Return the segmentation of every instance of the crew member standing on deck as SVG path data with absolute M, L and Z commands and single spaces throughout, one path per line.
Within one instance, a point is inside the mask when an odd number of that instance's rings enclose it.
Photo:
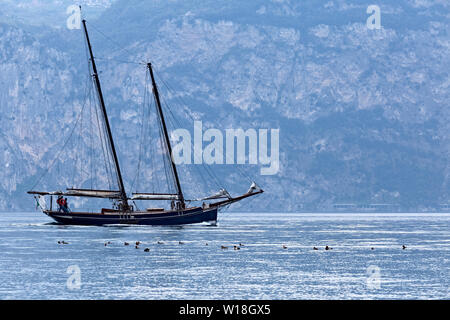
M 62 209 L 65 213 L 69 213 L 67 198 L 63 198 L 61 199 Z
M 56 201 L 59 207 L 58 208 L 58 212 L 64 211 L 63 206 L 63 197 L 60 195 L 59 195 Z

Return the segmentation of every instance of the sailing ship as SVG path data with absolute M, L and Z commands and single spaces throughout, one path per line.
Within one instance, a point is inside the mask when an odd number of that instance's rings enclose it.
M 81 225 L 135 224 L 140 225 L 180 225 L 207 222 L 216 223 L 219 210 L 241 200 L 263 193 L 262 189 L 253 182 L 247 192 L 239 196 L 233 197 L 224 189 L 211 196 L 200 199 L 203 203 L 198 206 L 188 206 L 192 202 L 185 199 L 181 186 L 176 164 L 172 156 L 172 147 L 161 104 L 158 88 L 151 63 L 146 63 L 146 68 L 150 76 L 153 96 L 156 106 L 159 123 L 162 130 L 162 136 L 168 161 L 176 192 L 172 193 L 132 193 L 130 197 L 126 192 L 110 125 L 93 52 L 86 24 L 86 20 L 82 20 L 83 28 L 90 59 L 89 67 L 96 92 L 103 122 L 117 180 L 117 190 L 103 190 L 79 188 L 68 188 L 64 191 L 27 191 L 34 196 L 44 214 L 52 218 L 57 222 L 62 224 Z M 94 212 L 86 210 L 82 212 L 63 210 L 60 205 L 53 207 L 53 197 L 58 197 L 58 201 L 63 196 L 70 197 L 110 199 L 112 202 L 112 208 L 103 208 Z M 171 201 L 171 209 L 157 208 L 148 208 L 140 211 L 135 204 L 134 200 L 153 201 Z M 50 205 L 47 209 L 45 197 L 50 197 Z

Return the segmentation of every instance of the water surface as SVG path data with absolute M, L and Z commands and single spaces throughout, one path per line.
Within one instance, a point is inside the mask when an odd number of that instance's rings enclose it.
M 0 213 L 0 299 L 418 299 L 450 299 L 450 214 L 260 214 L 226 213 L 222 215 L 217 226 L 195 225 L 179 227 L 124 226 L 90 227 L 57 225 L 40 212 L 28 213 Z M 72 287 L 67 271 L 70 266 L 79 267 L 81 284 L 79 289 Z M 137 250 L 133 243 L 137 241 L 143 242 Z M 233 249 L 240 243 L 244 244 L 239 251 Z M 66 240 L 66 246 L 57 242 Z

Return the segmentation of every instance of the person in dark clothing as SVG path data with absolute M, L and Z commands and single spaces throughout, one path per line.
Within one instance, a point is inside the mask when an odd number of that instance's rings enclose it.
M 63 202 L 64 200 L 62 196 L 61 195 L 59 196 L 58 197 L 56 201 L 59 207 L 58 208 L 58 212 L 64 211 L 63 206 Z
M 63 198 L 61 201 L 62 205 L 62 209 L 65 213 L 69 213 L 68 202 L 67 203 L 67 198 Z

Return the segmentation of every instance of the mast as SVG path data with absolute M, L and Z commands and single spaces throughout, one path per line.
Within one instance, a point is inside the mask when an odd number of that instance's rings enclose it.
M 86 25 L 86 20 L 82 19 L 86 39 L 88 46 L 89 52 L 91 59 L 93 71 L 93 76 L 97 90 L 102 113 L 105 123 L 108 138 L 112 153 L 113 159 L 118 181 L 119 187 L 120 196 L 122 203 L 122 209 L 126 210 L 130 209 L 127 201 L 127 197 L 124 186 L 120 168 L 115 147 L 107 114 L 98 74 L 94 57 L 88 33 Z
M 162 125 L 164 136 L 170 158 L 170 161 L 176 185 L 178 197 L 180 202 L 184 204 L 184 199 L 179 179 L 175 163 L 174 162 L 172 154 L 172 150 L 168 133 L 164 117 L 161 106 L 159 94 L 158 90 L 154 76 L 151 63 L 148 63 L 147 66 L 149 70 L 151 76 L 153 91 L 155 98 L 160 118 Z

